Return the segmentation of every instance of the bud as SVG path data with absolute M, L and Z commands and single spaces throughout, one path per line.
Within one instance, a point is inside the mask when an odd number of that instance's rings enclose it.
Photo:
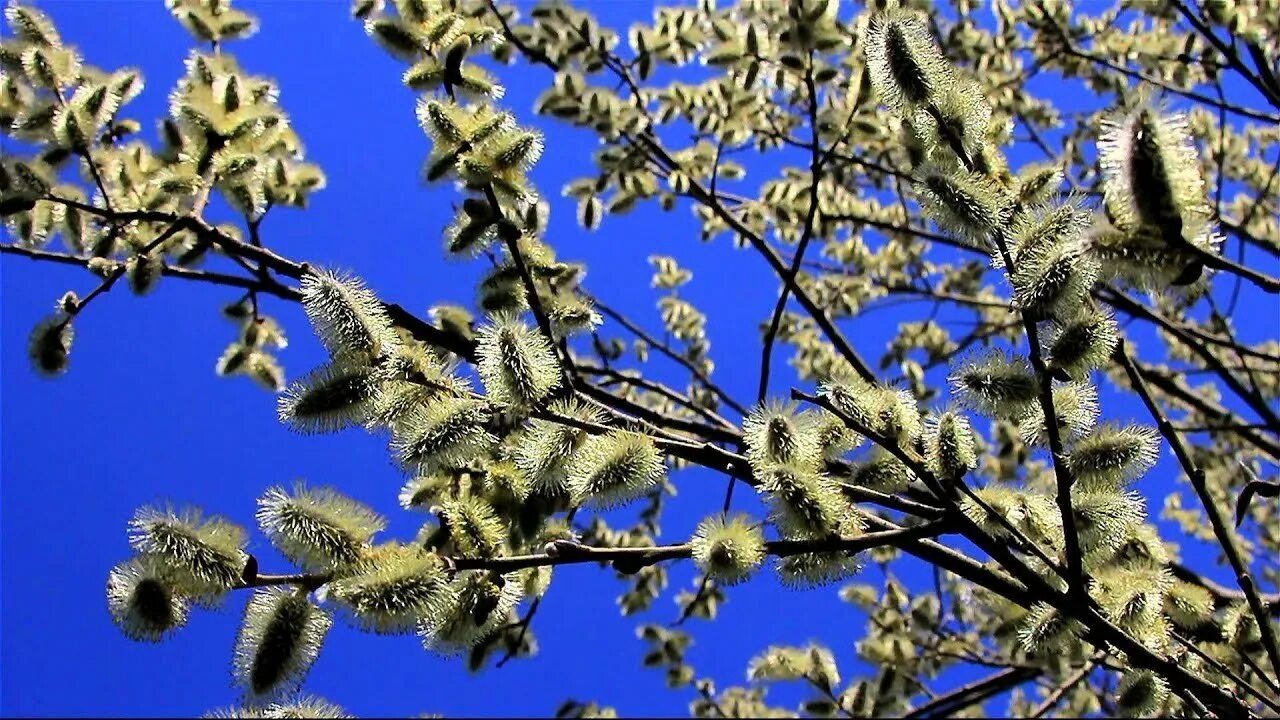
M 1068 317 L 1076 314 L 1097 278 L 1099 269 L 1097 261 L 1080 242 L 1061 242 L 1050 246 L 1043 245 L 1019 254 L 1016 267 L 1011 277 L 1015 305 L 1036 318 Z
M 473 495 L 466 495 L 461 497 L 440 499 L 438 514 L 450 532 L 450 536 L 458 555 L 466 557 L 491 558 L 502 554 L 508 529 L 487 500 Z
M 1103 120 L 1102 133 L 1097 144 L 1103 179 L 1103 192 L 1108 209 L 1119 226 L 1126 229 L 1146 226 L 1156 229 L 1175 245 L 1192 240 L 1208 222 L 1211 211 L 1206 200 L 1204 179 L 1186 117 L 1182 114 L 1162 114 L 1146 104 L 1129 111 L 1114 113 Z
M 743 427 L 743 436 L 746 447 L 746 455 L 752 467 L 758 471 L 771 465 L 792 465 L 817 468 L 821 457 L 815 436 L 809 431 L 807 417 L 796 413 L 794 404 L 770 403 L 759 407 L 746 418 Z
M 555 353 L 545 337 L 513 317 L 502 316 L 477 331 L 478 371 L 490 398 L 493 402 L 516 409 L 526 409 L 538 403 L 559 384 L 559 367 Z
M 466 651 L 487 638 L 492 637 L 502 625 L 513 621 L 511 613 L 524 596 L 519 572 L 502 575 L 480 571 L 466 571 L 459 574 L 451 585 L 454 601 L 442 612 L 430 615 L 418 626 L 418 634 L 427 649 L 445 656 L 451 656 Z
M 1067 383 L 1053 388 L 1052 395 L 1059 436 L 1065 438 L 1082 435 L 1092 429 L 1100 411 L 1096 388 L 1088 383 Z M 1044 445 L 1048 443 L 1048 429 L 1043 410 L 1038 402 L 1029 406 L 1025 414 L 1018 422 L 1018 431 L 1023 442 L 1029 445 Z
M 1141 476 L 1154 465 L 1158 458 L 1160 443 L 1158 434 L 1152 428 L 1134 425 L 1122 426 L 1108 424 L 1099 427 L 1091 434 L 1075 443 L 1069 450 L 1068 464 L 1078 484 L 1083 486 L 1114 487 L 1121 486 Z
M 247 558 L 244 551 L 245 533 L 242 528 L 216 516 L 203 519 L 198 509 L 190 508 L 178 512 L 150 507 L 141 507 L 130 522 L 130 545 L 141 554 L 153 556 L 173 570 L 176 582 L 184 594 L 206 596 L 211 599 L 239 583 Z
M 277 401 L 279 419 L 296 431 L 306 433 L 328 433 L 364 423 L 375 409 L 379 389 L 373 369 L 364 365 L 338 360 L 315 370 L 304 378 L 291 384 Z
M 959 237 L 980 248 L 992 247 L 991 235 L 1004 225 L 1010 214 L 1011 208 L 1010 200 L 1001 188 L 980 174 L 966 172 L 960 169 L 947 169 L 933 164 L 923 169 L 915 187 L 922 207 L 940 228 Z
M 1176 581 L 1171 585 L 1164 601 L 1164 612 L 1176 626 L 1185 630 L 1196 630 L 1213 622 L 1214 597 L 1210 591 L 1204 587 L 1181 581 Z
M 801 535 L 822 537 L 837 534 L 842 523 L 848 515 L 848 504 L 841 495 L 838 485 L 827 476 L 810 469 L 792 466 L 774 466 L 759 474 L 760 480 L 759 489 L 770 496 L 772 511 L 772 518 L 786 538 Z
M 1052 367 L 1062 371 L 1074 379 L 1083 380 L 1093 370 L 1105 365 L 1119 340 L 1119 332 L 1113 316 L 1097 311 L 1087 311 L 1059 325 L 1052 331 L 1048 345 L 1048 360 Z
M 243 688 L 250 698 L 272 697 L 296 689 L 312 665 L 332 624 L 331 615 L 310 604 L 304 592 L 282 588 L 264 588 L 256 590 L 246 609 L 234 652 L 232 673 L 235 684 Z
M 1086 557 L 1094 553 L 1113 553 L 1130 535 L 1134 526 L 1144 521 L 1146 516 L 1142 498 L 1135 493 L 1112 490 L 1096 490 L 1078 486 L 1072 497 L 1073 515 L 1081 550 Z
M 358 279 L 323 271 L 306 275 L 301 282 L 302 302 L 309 319 L 323 343 L 335 355 L 355 355 L 371 358 L 391 354 L 399 343 L 396 335 L 381 303 Z
M 1076 642 L 1076 623 L 1063 616 L 1058 610 L 1045 603 L 1037 603 L 1030 608 L 1018 630 L 1019 640 L 1024 650 L 1029 653 L 1044 655 L 1064 650 Z
M 868 24 L 866 34 L 866 61 L 873 85 L 882 102 L 899 111 L 907 107 L 931 102 L 940 92 L 954 81 L 952 69 L 933 39 L 927 20 L 923 14 L 901 10 L 874 14 Z
M 569 489 L 575 501 L 589 500 L 595 506 L 603 509 L 619 506 L 630 502 L 658 485 L 666 475 L 662 454 L 648 436 L 628 431 L 618 430 L 588 438 L 570 460 L 567 467 Z
M 294 485 L 292 493 L 279 486 L 269 489 L 258 501 L 257 520 L 263 532 L 282 554 L 308 571 L 321 572 L 357 562 L 368 547 L 374 534 L 386 528 L 386 520 L 367 507 L 327 487 L 310 488 L 300 482 Z
M 532 488 L 543 494 L 557 495 L 568 493 L 567 476 L 567 467 L 570 457 L 586 442 L 588 435 L 586 430 L 566 424 L 549 420 L 536 419 L 531 421 L 516 441 L 514 459 L 517 466 Z M 602 424 L 606 418 L 596 406 L 584 404 L 574 398 L 554 401 L 548 410 L 554 415 L 592 424 Z
M 907 466 L 891 454 L 876 446 L 867 460 L 853 465 L 850 482 L 854 485 L 888 493 L 902 492 L 916 477 Z
M 447 611 L 455 600 L 453 592 L 449 585 L 444 565 L 436 555 L 412 546 L 392 544 L 375 548 L 352 575 L 335 580 L 330 586 L 330 596 L 351 611 L 354 624 L 367 631 L 380 634 L 401 634 L 413 630 L 418 623 Z
M 967 418 L 953 411 L 948 411 L 930 419 L 926 424 L 924 436 L 926 458 L 932 472 L 943 478 L 959 479 L 978 466 L 978 461 L 975 436 Z
M 1018 417 L 1037 401 L 1039 388 L 1036 378 L 1027 360 L 1021 356 L 1009 355 L 999 351 L 991 351 L 965 361 L 949 378 L 960 401 L 977 412 L 993 417 Z
M 113 620 L 130 639 L 157 643 L 172 631 L 186 624 L 189 613 L 189 604 L 176 590 L 167 566 L 157 557 L 143 556 L 115 566 L 110 572 L 107 584 L 108 608 Z
M 691 541 L 693 561 L 708 576 L 721 585 L 735 585 L 747 579 L 758 570 L 765 557 L 764 537 L 759 527 L 744 515 L 736 515 L 727 519 L 719 514 L 705 519 L 699 524 Z
M 486 451 L 496 439 L 484 428 L 489 419 L 489 412 L 483 402 L 469 397 L 442 397 L 409 413 L 393 427 L 392 448 L 403 465 L 427 470 L 465 466 L 478 454 Z
M 43 319 L 32 331 L 29 344 L 29 354 L 34 368 L 44 376 L 51 377 L 65 373 L 69 364 L 69 355 L 74 337 L 74 330 L 69 317 L 59 314 Z
M 1127 670 L 1115 690 L 1116 707 L 1118 711 L 1129 718 L 1153 717 L 1159 714 L 1170 694 L 1170 687 L 1165 680 L 1148 670 L 1138 669 Z

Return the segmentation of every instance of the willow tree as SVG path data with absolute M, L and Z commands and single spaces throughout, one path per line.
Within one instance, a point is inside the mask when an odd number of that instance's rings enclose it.
M 343 714 L 300 687 L 336 616 L 370 634 L 417 633 L 428 651 L 459 653 L 474 670 L 534 653 L 535 614 L 550 584 L 574 582 L 564 564 L 607 565 L 624 583 L 623 614 L 641 612 L 666 592 L 668 564 L 690 560 L 700 572 L 674 623 L 639 627 L 649 656 L 698 717 L 1107 714 L 1242 717 L 1280 712 L 1278 485 L 1280 342 L 1236 333 L 1241 298 L 1275 314 L 1280 243 L 1280 5 L 1273 0 L 1072 3 L 873 2 L 863 9 L 828 0 L 760 0 L 655 9 L 652 21 L 614 30 L 565 2 L 546 2 L 522 11 L 491 0 L 357 0 L 351 12 L 371 39 L 404 63 L 405 103 L 432 141 L 424 177 L 454 188 L 456 218 L 442 230 L 446 255 L 489 262 L 474 305 L 438 304 L 424 318 L 383 300 L 359 279 L 278 254 L 259 225 L 270 208 L 304 208 L 325 177 L 307 161 L 273 83 L 237 63 L 234 41 L 256 31 L 254 17 L 222 0 L 168 0 L 195 43 L 153 142 L 127 114 L 141 74 L 89 66 L 37 8 L 13 3 L 4 12 L 12 35 L 0 45 L 0 117 L 19 149 L 0 164 L 6 254 L 85 267 L 89 293 L 68 292 L 29 337 L 34 368 L 51 376 L 69 370 L 75 328 L 108 321 L 85 312 L 122 280 L 140 295 L 167 281 L 206 283 L 240 327 L 216 372 L 250 376 L 278 395 L 280 421 L 300 432 L 379 431 L 406 478 L 399 504 L 427 517 L 418 537 L 385 538 L 386 520 L 336 487 L 274 486 L 257 501 L 258 529 L 296 568 L 264 568 L 245 550 L 249 530 L 195 508 L 143 507 L 128 528 L 134 556 L 108 572 L 109 614 L 131 639 L 158 642 L 230 594 L 248 595 L 232 665 L 245 705 L 219 714 L 262 717 Z M 544 139 L 502 105 L 504 66 L 525 63 L 547 81 L 535 112 L 596 134 L 600 143 L 558 203 L 604 235 L 642 203 L 697 216 L 703 242 L 757 255 L 777 276 L 772 316 L 731 318 L 761 331 L 758 393 L 736 398 L 716 383 L 705 314 L 677 292 L 692 276 L 675 255 L 653 257 L 658 316 L 630 319 L 604 303 L 544 233 L 554 191 L 529 182 Z M 762 646 L 742 685 L 720 685 L 684 661 L 697 619 L 712 620 L 735 583 L 778 581 L 802 590 L 831 585 L 869 616 L 856 652 L 874 671 L 843 679 L 830 647 Z M 300 302 L 332 359 L 291 380 L 276 359 L 283 332 L 267 312 L 273 302 Z M 682 476 L 723 477 L 724 497 L 689 538 L 661 537 L 658 519 Z M 899 331 L 886 349 L 851 340 L 864 315 L 895 305 Z M 789 681 L 813 690 L 800 709 L 770 705 L 765 685 Z M 1102 382 L 1131 397 L 1126 417 L 1099 407 Z M 609 715 L 607 705 L 568 702 L 561 715 Z M 1163 453 L 1176 459 L 1166 483 L 1146 476 Z M 857 575 L 867 562 L 886 569 L 874 585 Z M 205 215 L 216 194 L 233 214 Z M 938 321 L 940 307 L 969 321 Z

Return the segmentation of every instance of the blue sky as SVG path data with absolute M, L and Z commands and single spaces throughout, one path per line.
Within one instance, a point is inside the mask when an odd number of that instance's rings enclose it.
M 231 650 L 245 596 L 232 597 L 220 612 L 197 612 L 189 626 L 161 646 L 129 642 L 110 624 L 102 592 L 109 567 L 129 556 L 124 527 L 136 507 L 159 500 L 194 504 L 252 527 L 253 502 L 267 486 L 299 479 L 336 486 L 390 516 L 389 536 L 412 537 L 421 520 L 394 505 L 403 477 L 388 459 L 384 438 L 356 431 L 332 436 L 296 436 L 276 421 L 274 398 L 244 378 L 215 378 L 212 365 L 235 332 L 218 310 L 238 297 L 233 291 L 165 279 L 153 295 L 139 300 L 120 288 L 95 303 L 80 321 L 69 375 L 44 381 L 27 368 L 26 334 L 67 288 L 86 292 L 95 282 L 83 271 L 6 257 L 0 264 L 0 354 L 3 413 L 0 417 L 0 713 L 7 715 L 194 715 L 237 700 L 229 681 Z M 307 211 L 273 211 L 262 227 L 266 242 L 286 256 L 355 271 L 385 298 L 420 312 L 442 300 L 469 303 L 482 265 L 447 262 L 441 257 L 441 231 L 451 218 L 451 189 L 423 187 L 418 178 L 429 145 L 413 118 L 414 94 L 399 84 L 403 67 L 370 42 L 343 2 L 245 4 L 263 23 L 258 36 L 229 46 L 247 71 L 274 77 L 311 160 L 324 167 L 330 182 Z M 623 588 L 610 571 L 585 566 L 561 569 L 537 618 L 539 657 L 470 676 L 460 662 L 429 656 L 414 637 L 376 637 L 337 624 L 305 687 L 361 715 L 440 713 L 451 716 L 549 714 L 566 698 L 616 705 L 623 715 L 684 715 L 692 690 L 667 691 L 661 673 L 639 667 L 645 648 L 614 602 Z M 758 369 L 758 329 L 774 304 L 777 284 L 760 258 L 720 240 L 702 245 L 687 207 L 668 214 L 645 207 L 588 235 L 577 228 L 572 204 L 558 194 L 564 183 L 587 170 L 597 141 L 588 134 L 538 119 L 550 148 L 532 176 L 554 207 L 548 237 L 563 258 L 588 262 L 587 288 L 654 332 L 660 331 L 647 256 L 675 254 L 696 276 L 681 293 L 707 311 L 717 379 L 739 398 L 753 399 Z M 863 617 L 828 590 L 796 594 L 766 575 L 734 591 L 717 624 L 699 624 L 690 662 L 721 685 L 742 682 L 747 660 L 768 644 L 823 640 L 834 650 L 847 677 L 857 671 L 852 644 L 862 635 Z M 192 41 L 159 3 L 66 1 L 43 5 L 91 63 L 108 68 L 132 65 L 144 70 L 147 89 L 125 112 L 149 129 L 161 114 Z M 663 524 L 672 542 L 685 538 L 703 515 L 718 507 L 724 479 L 705 471 L 687 471 L 674 476 L 681 490 Z M 290 330 L 290 346 L 279 356 L 293 378 L 325 359 L 298 306 L 271 300 L 266 308 Z M 543 69 L 505 68 L 506 106 L 525 117 L 549 77 Z M 859 323 L 852 337 L 867 356 L 876 360 L 900 315 L 891 310 Z M 592 7 L 618 28 L 649 14 L 649 2 L 598 2 Z M 284 568 L 259 535 L 250 549 L 264 559 L 264 572 Z M 646 618 L 663 623 L 676 615 L 672 599 L 664 597 Z M 783 347 L 774 358 L 779 392 L 790 380 Z M 671 591 L 690 584 L 690 567 L 674 566 Z M 1133 412 L 1133 405 L 1116 404 L 1108 414 Z

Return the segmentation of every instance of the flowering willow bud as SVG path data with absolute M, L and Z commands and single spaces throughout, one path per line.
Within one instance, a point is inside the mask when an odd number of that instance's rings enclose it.
M 204 715 L 205 718 L 236 720 L 251 718 L 301 718 L 324 719 L 344 719 L 356 717 L 349 714 L 341 707 L 318 697 L 302 695 L 286 702 L 275 702 L 265 705 L 257 705 L 245 707 L 220 708 Z
M 1027 360 L 1021 356 L 1009 355 L 999 351 L 991 351 L 964 362 L 949 378 L 960 401 L 975 410 L 991 417 L 1018 417 L 1032 404 L 1037 402 L 1039 387 L 1034 374 Z
M 1068 464 L 1077 482 L 1083 486 L 1117 487 L 1138 478 L 1154 465 L 1158 457 L 1160 444 L 1158 434 L 1151 428 L 1137 425 L 1123 426 L 1109 424 L 1098 427 L 1092 434 L 1079 440 L 1069 450 Z
M 186 624 L 189 613 L 189 603 L 179 593 L 173 582 L 172 573 L 161 559 L 150 556 L 142 556 L 115 566 L 108 575 L 107 594 L 108 608 L 113 620 L 130 639 L 156 643 L 174 630 Z
M 1053 388 L 1052 395 L 1058 433 L 1063 438 L 1080 436 L 1092 429 L 1100 412 L 1096 388 L 1088 383 L 1067 383 Z M 1023 442 L 1029 445 L 1045 445 L 1048 441 L 1049 434 L 1043 408 L 1037 403 L 1029 406 L 1025 414 L 1018 422 L 1018 431 Z
M 529 423 L 526 431 L 520 435 L 516 442 L 514 457 L 515 463 L 532 488 L 542 493 L 555 495 L 568 493 L 567 466 L 570 457 L 588 439 L 588 432 L 582 428 L 550 420 L 535 419 Z M 549 409 L 554 415 L 592 424 L 604 423 L 604 413 L 596 406 L 582 403 L 574 398 L 552 402 Z
M 1018 174 L 1016 180 L 1018 206 L 1031 206 L 1045 201 L 1062 185 L 1064 174 L 1059 166 L 1044 164 L 1031 164 L 1023 168 Z
M 1037 603 L 1030 608 L 1019 626 L 1018 636 L 1023 649 L 1029 653 L 1038 654 L 1045 654 L 1064 649 L 1075 640 L 1078 624 L 1062 615 L 1059 611 L 1046 603 Z
M 325 433 L 363 424 L 374 410 L 378 397 L 378 386 L 374 369 L 364 364 L 341 360 L 337 360 L 330 364 L 320 367 L 302 379 L 292 383 L 278 400 L 278 412 L 280 420 L 298 432 L 311 433 Z
M 932 472 L 942 477 L 954 479 L 962 477 L 978 465 L 975 436 L 967 418 L 953 411 L 949 411 L 928 419 L 924 436 L 926 459 Z
M 1061 370 L 1074 379 L 1082 380 L 1093 370 L 1105 364 L 1119 340 L 1119 332 L 1114 318 L 1109 314 L 1089 310 L 1059 325 L 1052 333 L 1048 345 L 1049 362 L 1053 368 Z
M 309 488 L 298 482 L 291 493 L 279 486 L 269 489 L 258 501 L 257 520 L 264 533 L 282 554 L 308 571 L 326 571 L 356 562 L 368 547 L 373 535 L 386 528 L 386 520 L 367 507 L 326 487 Z
M 758 471 L 769 466 L 791 464 L 801 467 L 817 467 L 821 458 L 821 452 L 815 437 L 808 426 L 807 418 L 797 413 L 794 404 L 769 403 L 759 407 L 745 418 L 743 433 L 747 457 L 752 467 Z
M 69 362 L 69 355 L 74 337 L 74 329 L 68 317 L 58 314 L 42 320 L 31 333 L 29 345 L 29 354 L 34 368 L 44 376 L 52 377 L 66 372 Z
M 1208 589 L 1188 582 L 1176 581 L 1170 587 L 1164 599 L 1164 612 L 1176 626 L 1185 630 L 1199 629 L 1213 621 L 1214 597 Z
M 1153 717 L 1159 714 L 1162 707 L 1169 698 L 1170 688 L 1167 681 L 1148 670 L 1140 669 L 1131 669 L 1125 672 L 1115 691 L 1117 711 L 1128 717 Z
M 204 519 L 197 509 L 186 509 L 178 512 L 142 506 L 130 522 L 130 545 L 141 554 L 153 556 L 173 570 L 179 587 L 184 594 L 214 596 L 238 583 L 248 557 L 244 551 L 245 533 L 242 528 L 216 516 Z
M 455 600 L 443 565 L 438 556 L 413 546 L 392 544 L 375 548 L 353 574 L 333 581 L 330 586 L 330 596 L 350 610 L 354 623 L 362 629 L 379 634 L 400 634 L 413 630 L 418 623 L 446 611 Z
M 1222 615 L 1221 626 L 1223 636 L 1235 649 L 1244 651 L 1256 650 L 1261 638 L 1259 626 L 1247 603 L 1240 601 L 1230 604 Z
M 1036 318 L 1065 317 L 1075 315 L 1099 275 L 1098 261 L 1078 240 L 1049 245 L 1039 245 L 1018 254 L 1016 267 L 1010 277 L 1014 290 L 1013 297 L 1015 305 Z
M 1096 570 L 1090 573 L 1090 594 L 1097 602 L 1109 620 L 1139 638 L 1159 640 L 1165 629 L 1163 614 L 1163 594 L 1172 582 L 1172 577 L 1166 568 L 1151 568 L 1129 569 L 1110 567 Z
M 1109 210 L 1119 226 L 1129 229 L 1141 226 L 1155 228 L 1175 244 L 1191 241 L 1207 222 L 1210 212 L 1205 196 L 1205 184 L 1186 116 L 1182 114 L 1161 114 L 1149 106 L 1143 105 L 1130 111 L 1114 113 L 1103 120 L 1102 133 L 1097 143 L 1103 178 L 1103 193 Z
M 998 516 L 1004 519 L 1013 527 L 1037 543 L 1052 539 L 1061 534 L 1061 517 L 1052 498 L 1039 492 L 996 485 L 975 489 L 974 495 L 989 507 Z M 1009 533 L 998 519 L 971 498 L 965 496 L 961 501 L 961 511 L 972 521 L 986 532 L 997 537 L 1008 537 Z
M 872 83 L 882 102 L 899 111 L 907 107 L 929 103 L 945 88 L 954 82 L 952 69 L 935 42 L 929 29 L 927 18 L 921 13 L 899 10 L 878 13 L 871 18 L 866 30 L 866 60 Z
M 848 506 L 840 492 L 838 485 L 827 476 L 808 468 L 792 466 L 774 466 L 759 474 L 760 480 L 759 488 L 770 496 L 773 513 L 773 519 L 785 536 L 801 535 L 822 537 L 836 534 L 842 522 L 848 514 Z
M 494 634 L 500 626 L 508 622 L 511 612 L 523 598 L 522 584 L 517 573 L 502 575 L 487 572 L 470 571 L 460 573 L 452 585 L 454 600 L 443 612 L 427 616 L 416 630 L 427 649 L 445 656 L 451 656 L 465 651 Z
M 1111 490 L 1092 490 L 1081 486 L 1072 496 L 1072 512 L 1081 550 L 1087 556 L 1094 553 L 1113 553 L 1130 536 L 1133 526 L 1142 523 L 1146 516 L 1142 498 L 1134 493 Z
M 302 302 L 309 319 L 323 343 L 335 355 L 354 355 L 376 358 L 394 351 L 399 342 L 381 303 L 358 279 L 340 276 L 328 271 L 306 275 L 301 282 Z
M 312 665 L 332 624 L 331 616 L 310 603 L 304 592 L 282 588 L 264 588 L 256 591 L 247 606 L 236 644 L 233 661 L 233 676 L 235 684 L 243 688 L 252 699 L 275 696 L 296 688 Z
M 384 358 L 376 368 L 374 381 L 379 385 L 372 409 L 365 421 L 366 427 L 395 426 L 403 419 L 439 398 L 467 396 L 471 394 L 470 381 L 455 375 L 456 361 L 452 359 L 443 360 L 421 343 L 404 341 L 391 356 Z
M 845 552 L 813 552 L 792 555 L 778 559 L 776 567 L 782 582 L 785 586 L 795 589 L 810 589 L 825 586 L 847 578 L 861 570 L 861 565 L 856 554 Z
M 4 11 L 4 16 L 15 37 L 23 41 L 46 47 L 61 47 L 61 39 L 54 23 L 43 13 L 32 7 L 14 3 L 7 6 Z
M 877 447 L 872 452 L 868 460 L 854 465 L 850 481 L 854 485 L 888 493 L 902 492 L 916 477 L 907 466 L 891 454 Z
M 451 538 L 459 554 L 464 556 L 488 558 L 500 555 L 505 543 L 507 528 L 488 501 L 480 497 L 470 495 L 440 500 L 439 514 L 449 529 Z
M 1044 254 L 1046 249 L 1062 245 L 1079 245 L 1090 225 L 1092 215 L 1075 198 L 1065 202 L 1036 205 L 1017 214 L 1011 223 L 1009 231 L 1010 253 L 1016 265 L 1022 264 L 1024 257 Z M 995 265 L 1003 265 L 998 258 Z
M 490 414 L 482 401 L 464 397 L 442 397 L 427 405 L 416 409 L 400 420 L 394 428 L 392 447 L 401 463 L 408 467 L 417 467 L 425 470 L 463 466 L 494 443 L 496 439 L 484 428 Z
M 988 177 L 994 176 L 987 164 L 988 155 L 982 151 L 988 141 L 991 109 L 977 83 L 971 81 L 956 79 L 951 86 L 945 89 L 927 106 L 916 108 L 910 119 L 910 127 L 920 148 L 929 159 L 944 166 L 954 166 L 958 161 L 971 163 L 976 171 Z
M 649 436 L 627 431 L 613 431 L 605 435 L 591 436 L 573 455 L 567 466 L 568 483 L 572 496 L 578 500 L 589 499 L 596 507 L 609 508 L 630 502 L 659 484 L 666 473 L 662 455 Z
M 758 570 L 765 557 L 764 537 L 758 526 L 745 516 L 737 515 L 727 519 L 718 514 L 704 519 L 698 526 L 690 542 L 694 563 L 707 575 L 721 585 L 735 585 L 747 579 Z
M 1086 564 L 1090 569 L 1104 564 L 1127 570 L 1158 570 L 1166 567 L 1170 559 L 1168 551 L 1154 526 L 1148 523 L 1134 524 L 1112 554 L 1095 553 L 1086 559 Z
M 909 392 L 884 385 L 872 385 L 857 379 L 843 382 L 829 382 L 820 387 L 819 394 L 827 397 L 839 412 L 862 426 L 906 446 L 919 434 L 921 427 L 919 412 L 914 398 Z
M 559 368 L 555 353 L 545 337 L 513 317 L 505 316 L 496 318 L 477 332 L 477 351 L 479 358 L 477 368 L 489 397 L 496 403 L 519 409 L 531 407 L 547 396 L 559 384 Z
M 942 229 L 968 241 L 975 246 L 983 248 L 991 247 L 991 235 L 1007 221 L 1011 210 L 1010 199 L 999 186 L 980 174 L 967 172 L 958 168 L 947 168 L 935 165 L 925 167 L 915 185 L 922 208 Z

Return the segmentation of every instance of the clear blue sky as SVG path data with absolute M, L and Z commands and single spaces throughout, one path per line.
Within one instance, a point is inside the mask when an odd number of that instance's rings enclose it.
M 384 438 L 356 431 L 334 436 L 296 436 L 276 421 L 274 398 L 243 378 L 218 379 L 212 365 L 235 332 L 218 312 L 236 293 L 166 278 L 151 297 L 135 299 L 122 287 L 96 303 L 79 322 L 70 374 L 55 381 L 42 380 L 27 368 L 26 334 L 67 288 L 86 292 L 95 282 L 85 272 L 7 257 L 1 262 L 0 297 L 3 414 L 0 418 L 0 715 L 193 715 L 237 701 L 229 682 L 230 654 L 245 596 L 234 596 L 220 612 L 197 612 L 188 626 L 163 645 L 133 644 L 108 621 L 103 590 L 109 567 L 129 556 L 124 527 L 135 507 L 158 500 L 197 504 L 251 526 L 255 499 L 266 487 L 298 478 L 339 487 L 391 517 L 389 536 L 411 537 L 421 521 L 394 504 L 403 476 L 389 463 Z M 368 40 L 344 2 L 245 3 L 263 22 L 258 36 L 229 46 L 248 71 L 278 78 L 283 106 L 330 182 L 307 211 L 273 211 L 262 229 L 267 242 L 287 256 L 354 270 L 384 297 L 419 312 L 441 299 L 469 303 L 481 265 L 449 263 L 440 257 L 441 230 L 451 217 L 452 190 L 423 188 L 418 179 L 428 144 L 413 118 L 414 95 L 399 82 L 403 67 Z M 614 603 L 623 586 L 606 570 L 585 566 L 561 569 L 536 620 L 541 654 L 474 677 L 458 662 L 426 654 L 414 636 L 379 638 L 337 624 L 305 687 L 361 715 L 548 715 L 566 698 L 601 701 L 628 715 L 684 715 L 692 690 L 667 691 L 661 672 L 640 668 L 644 647 Z M 646 256 L 673 253 L 696 274 L 684 293 L 707 311 L 717 378 L 740 398 L 753 399 L 758 368 L 758 327 L 774 303 L 777 283 L 759 258 L 722 240 L 702 245 L 687 208 L 667 215 L 649 208 L 607 223 L 593 236 L 579 230 L 559 188 L 588 168 L 595 137 L 541 120 L 550 147 L 533 177 L 553 205 L 549 239 L 564 258 L 589 262 L 588 288 L 654 331 L 660 329 Z M 742 682 L 747 660 L 768 644 L 823 640 L 834 650 L 846 677 L 858 672 L 852 644 L 862 635 L 863 617 L 828 591 L 787 592 L 768 574 L 732 592 L 719 623 L 699 624 L 690 662 L 721 685 Z M 65 37 L 101 67 L 137 66 L 146 74 L 146 91 L 124 113 L 142 121 L 151 135 L 192 41 L 159 3 L 78 1 L 44 2 Z M 701 470 L 675 475 L 680 491 L 663 525 L 672 541 L 683 539 L 703 515 L 717 507 L 724 480 Z M 281 358 L 291 378 L 322 362 L 324 356 L 296 305 L 267 301 L 292 336 Z M 506 104 L 528 120 L 534 99 L 550 78 L 543 69 L 505 69 Z M 868 356 L 877 358 L 898 316 L 889 311 L 859 324 L 852 337 Z M 593 7 L 618 28 L 650 13 L 649 2 L 598 2 Z M 256 534 L 251 547 L 270 572 L 284 566 Z M 647 617 L 658 623 L 672 619 L 677 608 L 665 597 Z M 690 567 L 675 567 L 671 594 L 690 583 Z M 780 390 L 789 380 L 783 347 L 776 357 Z

